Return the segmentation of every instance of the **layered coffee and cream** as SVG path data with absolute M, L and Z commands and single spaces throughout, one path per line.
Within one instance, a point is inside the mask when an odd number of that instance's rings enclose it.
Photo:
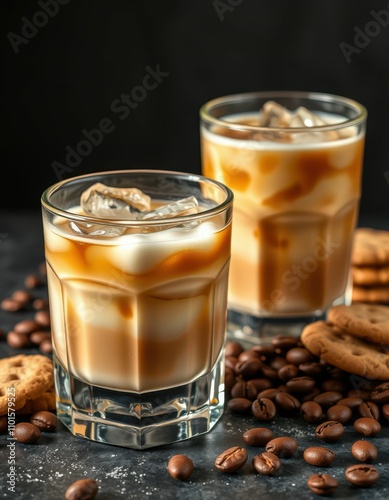
M 52 222 L 45 221 L 44 233 L 54 350 L 63 366 L 81 381 L 94 386 L 137 393 L 161 390 L 186 384 L 211 371 L 222 351 L 225 337 L 226 293 L 230 252 L 230 226 L 220 214 L 208 215 L 189 220 L 175 219 L 177 206 L 179 206 L 178 216 L 193 213 L 201 214 L 210 208 L 190 198 L 184 207 L 163 199 L 151 199 L 151 211 L 141 212 L 130 222 L 120 221 L 116 223 L 102 217 L 99 224 L 88 224 L 76 218 L 78 214 L 85 214 L 85 207 L 75 206 L 69 210 L 75 217 L 54 217 Z M 113 202 L 120 213 L 127 200 L 108 201 L 108 215 Z M 159 213 L 157 207 L 171 206 L 169 215 Z M 103 196 L 101 189 L 97 196 Z M 94 199 L 89 203 L 93 208 Z
M 326 125 L 340 123 L 345 118 L 335 115 L 314 115 L 303 108 L 292 113 L 272 102 L 259 113 L 233 115 L 222 118 L 226 125 L 201 126 L 201 137 L 203 174 L 227 184 L 234 192 L 234 218 L 229 286 L 229 307 L 257 316 L 309 316 L 325 310 L 345 293 L 348 277 L 352 235 L 356 223 L 361 187 L 361 174 L 365 136 L 355 127 L 327 129 Z M 323 131 L 308 129 L 313 126 L 324 126 Z

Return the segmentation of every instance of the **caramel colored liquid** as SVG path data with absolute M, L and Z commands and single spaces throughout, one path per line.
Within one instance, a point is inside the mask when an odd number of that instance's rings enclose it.
M 327 309 L 330 304 L 345 293 L 348 276 L 352 236 L 356 222 L 359 200 L 364 141 L 363 136 L 353 136 L 329 142 L 303 144 L 262 142 L 253 140 L 242 132 L 226 133 L 224 129 L 206 131 L 203 127 L 201 137 L 203 174 L 225 183 L 234 191 L 234 207 L 229 292 L 229 304 L 231 308 L 257 316 L 270 315 L 281 317 L 294 316 L 308 316 Z
M 223 347 L 225 331 L 226 294 L 230 253 L 230 226 L 214 223 L 205 231 L 198 229 L 180 232 L 179 228 L 156 233 L 123 235 L 116 238 L 87 239 L 72 234 L 65 224 L 51 225 L 46 221 L 44 227 L 54 348 L 62 363 L 79 379 L 90 384 L 123 391 L 142 392 L 158 390 L 185 384 L 210 371 Z

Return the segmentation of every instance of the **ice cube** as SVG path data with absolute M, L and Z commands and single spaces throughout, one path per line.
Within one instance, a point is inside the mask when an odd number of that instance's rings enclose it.
M 293 117 L 292 113 L 283 106 L 278 103 L 274 101 L 267 101 L 262 107 L 260 111 L 258 126 L 263 127 L 270 127 L 283 128 L 288 127 Z
M 113 226 L 94 224 L 85 223 L 70 221 L 69 224 L 70 229 L 75 233 L 79 235 L 86 236 L 112 237 L 120 236 L 125 232 L 125 228 Z
M 81 196 L 81 206 L 87 215 L 103 218 L 116 219 L 127 219 L 134 220 L 140 212 L 149 211 L 151 202 L 150 197 L 137 188 L 116 188 L 111 186 L 107 186 L 101 183 L 96 183 L 83 192 Z
M 268 101 L 262 107 L 259 113 L 259 126 L 282 129 L 283 128 L 310 128 L 328 125 L 331 124 L 303 106 L 299 107 L 293 112 L 278 103 L 274 101 Z M 260 133 L 253 137 L 256 140 L 272 140 L 284 142 L 306 143 L 321 142 L 325 142 L 338 139 L 341 137 L 350 135 L 350 133 L 345 134 L 340 131 L 313 131 L 301 132 L 293 134 L 289 133 L 284 133 L 281 131 L 272 131 L 271 135 L 265 134 L 265 138 Z
M 175 217 L 189 215 L 198 212 L 198 201 L 194 196 L 190 196 L 165 205 L 163 205 L 151 211 L 140 213 L 135 217 L 139 220 L 169 219 Z

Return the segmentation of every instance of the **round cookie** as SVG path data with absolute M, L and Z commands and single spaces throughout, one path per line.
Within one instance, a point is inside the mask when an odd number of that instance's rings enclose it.
M 322 360 L 332 365 L 345 371 L 368 379 L 385 380 L 389 380 L 389 357 L 379 344 L 370 343 L 356 337 L 343 332 L 335 326 L 325 321 L 316 321 L 306 326 L 303 330 L 301 336 L 301 342 L 311 353 L 317 356 Z
M 19 354 L 11 357 L 0 359 L 0 416 L 7 414 L 9 408 L 12 412 L 23 407 L 27 401 L 35 399 L 40 396 L 53 386 L 54 380 L 53 366 L 52 362 L 47 356 L 36 354 L 27 355 L 23 354 Z
M 389 264 L 389 231 L 373 229 L 374 228 L 357 228 L 354 232 L 353 248 L 351 262 L 354 265 L 370 265 L 375 266 Z
M 327 313 L 327 320 L 349 334 L 355 336 L 360 337 L 369 341 L 382 344 L 389 345 L 389 307 L 384 305 L 380 305 L 364 303 L 356 303 L 348 306 L 342 305 L 334 306 L 329 309 Z

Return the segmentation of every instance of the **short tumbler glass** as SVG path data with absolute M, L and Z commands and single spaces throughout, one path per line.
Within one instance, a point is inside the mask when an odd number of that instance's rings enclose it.
M 217 98 L 204 104 L 200 109 L 202 174 L 230 186 L 234 193 L 234 209 L 228 306 L 228 336 L 252 343 L 268 341 L 278 334 L 290 334 L 298 336 L 306 323 L 323 318 L 331 305 L 339 303 L 350 304 L 351 294 L 349 267 L 353 233 L 357 220 L 361 188 L 361 178 L 367 113 L 365 107 L 349 98 L 323 93 L 279 91 L 246 93 Z M 277 103 L 293 113 L 299 108 L 300 117 L 292 124 L 260 125 L 260 109 L 270 101 Z M 314 119 L 312 113 L 320 118 Z
M 177 172 L 148 170 L 122 170 L 83 175 L 62 181 L 48 188 L 42 195 L 43 225 L 53 345 L 53 355 L 58 417 L 74 435 L 109 444 L 138 449 L 148 448 L 180 441 L 210 431 L 222 415 L 224 404 L 224 354 L 233 195 L 231 190 L 222 184 L 198 175 Z M 151 197 L 152 208 L 194 195 L 201 211 L 172 218 L 146 218 L 142 220 L 103 218 L 87 215 L 80 209 L 80 195 L 95 182 L 117 188 L 137 188 Z

